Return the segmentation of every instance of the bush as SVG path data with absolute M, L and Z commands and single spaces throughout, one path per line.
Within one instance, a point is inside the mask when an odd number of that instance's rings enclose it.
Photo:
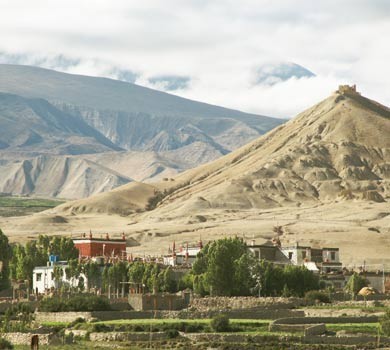
M 112 331 L 111 327 L 107 325 L 103 324 L 102 324 L 97 323 L 92 325 L 92 332 L 108 332 Z
M 76 295 L 78 296 L 73 296 L 68 299 L 64 299 L 56 297 L 50 298 L 46 298 L 41 301 L 39 306 L 39 310 L 45 312 L 67 312 L 71 311 L 75 312 L 84 311 L 107 311 L 112 310 L 109 303 L 108 298 L 91 295 Z
M 70 323 L 69 324 L 68 326 L 69 328 L 73 328 L 77 325 L 83 323 L 87 322 L 86 321 L 84 318 L 80 317 L 79 317 L 76 319 Z
M 226 332 L 230 330 L 230 321 L 227 315 L 216 315 L 211 321 L 210 325 L 214 332 Z
M 179 333 L 177 329 L 168 329 L 166 332 L 168 338 L 172 339 L 178 337 L 179 335 Z
M 385 315 L 380 321 L 380 325 L 382 333 L 387 336 L 390 336 L 390 309 L 388 309 Z
M 308 291 L 305 295 L 306 302 L 307 301 L 313 303 L 331 303 L 331 301 L 328 294 L 327 293 L 314 290 L 310 291 Z
M 13 349 L 14 348 L 12 344 L 8 341 L 6 339 L 0 338 L 0 349 L 3 350 Z

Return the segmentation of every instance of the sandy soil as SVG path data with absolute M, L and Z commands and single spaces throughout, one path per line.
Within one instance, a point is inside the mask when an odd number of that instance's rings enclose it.
M 390 204 L 358 201 L 320 204 L 302 207 L 286 207 L 262 210 L 257 209 L 245 210 L 216 210 L 194 213 L 193 217 L 173 220 L 156 219 L 152 221 L 143 214 L 127 216 L 97 214 L 60 216 L 46 213 L 37 214 L 30 217 L 16 218 L 0 218 L 0 226 L 13 242 L 21 242 L 36 238 L 38 234 L 78 236 L 91 229 L 98 237 L 109 231 L 114 238 L 124 232 L 133 243 L 139 244 L 128 249 L 135 254 L 158 255 L 165 254 L 174 240 L 177 246 L 186 242 L 194 244 L 201 238 L 203 242 L 223 237 L 236 235 L 242 237 L 250 244 L 253 239 L 259 244 L 275 236 L 272 230 L 275 225 L 282 225 L 284 233 L 281 237 L 283 246 L 296 242 L 318 246 L 339 247 L 342 262 L 346 265 L 381 264 L 384 260 L 390 270 Z

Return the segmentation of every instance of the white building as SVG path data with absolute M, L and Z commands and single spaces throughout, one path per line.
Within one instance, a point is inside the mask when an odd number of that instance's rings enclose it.
M 77 287 L 83 282 L 85 287 L 87 281 L 86 277 L 83 273 L 77 278 L 67 279 L 66 270 L 68 266 L 66 262 L 59 262 L 54 264 L 52 263 L 47 266 L 35 267 L 33 271 L 33 292 L 37 294 L 43 294 L 53 289 L 57 289 L 64 285 L 71 287 Z M 60 267 L 62 270 L 62 275 L 60 279 L 56 281 L 54 274 L 55 267 Z
M 196 259 L 197 255 L 200 251 L 202 248 L 202 243 L 200 242 L 198 246 L 193 247 L 189 247 L 188 245 L 185 247 L 180 247 L 178 251 L 176 253 L 175 245 L 173 245 L 173 247 L 169 255 L 164 255 L 163 260 L 164 265 L 172 266 L 185 265 L 192 265 Z
M 288 265 L 290 264 L 300 266 L 304 266 L 311 271 L 319 273 L 340 273 L 342 270 L 342 264 L 339 259 L 339 248 L 313 248 L 309 246 L 300 246 L 297 242 L 295 245 L 283 247 L 279 245 L 271 244 L 255 245 L 253 241 L 252 244 L 247 247 L 257 259 L 263 259 L 281 265 Z

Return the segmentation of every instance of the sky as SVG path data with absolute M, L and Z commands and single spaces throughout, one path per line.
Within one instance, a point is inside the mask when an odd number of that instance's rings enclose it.
M 340 84 L 355 83 L 362 94 L 390 106 L 390 1 L 386 0 L 198 0 L 147 0 L 143 1 L 123 0 L 0 0 L 0 63 L 11 63 L 35 65 L 71 73 L 107 77 L 128 81 L 188 98 L 253 113 L 286 118 L 293 116 L 329 95 Z M 308 74 L 295 74 L 302 67 Z

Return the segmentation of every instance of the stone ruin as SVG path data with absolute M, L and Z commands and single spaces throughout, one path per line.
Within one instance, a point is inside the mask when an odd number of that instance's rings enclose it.
M 356 84 L 352 85 L 339 85 L 337 92 L 342 95 L 348 94 L 352 94 L 359 95 L 361 94 L 356 90 Z

